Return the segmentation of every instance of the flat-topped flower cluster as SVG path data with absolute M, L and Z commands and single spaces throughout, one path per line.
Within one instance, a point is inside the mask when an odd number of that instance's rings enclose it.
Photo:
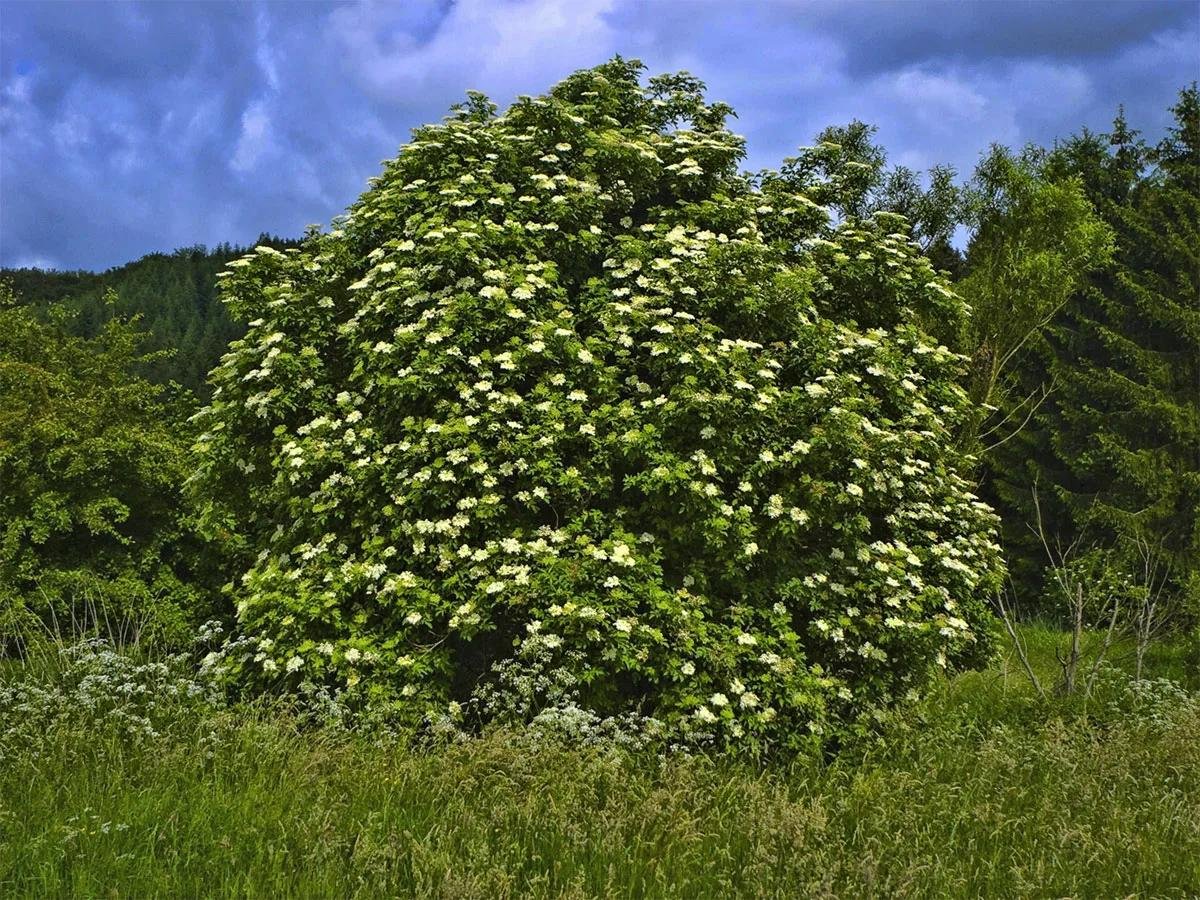
M 242 677 L 268 685 L 330 684 L 415 721 L 468 711 L 473 690 L 532 643 L 570 667 L 580 706 L 601 715 L 652 715 L 680 739 L 778 746 L 809 742 L 830 728 L 921 690 L 935 672 L 985 650 L 988 594 L 1000 573 L 993 515 L 960 476 L 953 435 L 969 404 L 957 381 L 962 360 L 928 335 L 923 323 L 957 321 L 966 311 L 890 215 L 837 223 L 788 174 L 739 175 L 743 141 L 725 128 L 726 107 L 705 104 L 699 83 L 684 75 L 640 81 L 640 65 L 619 60 L 571 76 L 542 98 L 521 98 L 502 116 L 477 95 L 440 125 L 422 128 L 333 229 L 284 254 L 263 246 L 221 275 L 225 300 L 250 326 L 213 374 L 214 400 L 203 412 L 196 489 L 207 498 L 207 519 L 242 561 L 235 589 L 240 628 L 254 650 L 229 659 Z

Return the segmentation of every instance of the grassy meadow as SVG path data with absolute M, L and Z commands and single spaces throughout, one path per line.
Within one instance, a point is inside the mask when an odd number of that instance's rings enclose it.
M 1151 679 L 1138 688 L 1116 669 L 1103 671 L 1090 701 L 1039 701 L 1012 657 L 945 681 L 935 694 L 829 758 L 758 766 L 746 760 L 558 746 L 511 732 L 419 751 L 391 738 L 303 724 L 291 712 L 269 704 L 215 708 L 159 676 L 146 690 L 119 684 L 148 681 L 116 658 L 72 686 L 74 710 L 47 717 L 39 705 L 63 674 L 50 651 L 4 672 L 0 708 L 0 895 L 7 897 L 872 897 L 1185 897 L 1200 893 L 1200 711 L 1194 665 L 1185 649 L 1161 648 L 1151 660 Z M 1052 684 L 1057 633 L 1033 627 L 1025 631 L 1035 667 Z M 110 695 L 155 692 L 136 728 Z M 41 685 L 48 693 L 14 692 L 14 685 Z

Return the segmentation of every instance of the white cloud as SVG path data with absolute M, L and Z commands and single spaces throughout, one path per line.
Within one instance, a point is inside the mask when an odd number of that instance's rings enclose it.
M 241 119 L 241 130 L 229 165 L 238 173 L 244 173 L 255 167 L 259 160 L 273 147 L 272 127 L 265 103 L 260 100 L 252 103 L 244 112 Z
M 255 25 L 256 34 L 255 49 L 255 60 L 269 87 L 273 92 L 279 88 L 279 76 L 270 39 L 270 29 L 269 20 L 265 10 L 260 8 L 256 14 Z
M 343 64 L 354 79 L 376 99 L 391 102 L 409 99 L 414 93 L 449 98 L 451 102 L 461 99 L 467 89 L 479 89 L 506 98 L 520 91 L 539 92 L 577 67 L 599 63 L 614 53 L 620 37 L 603 19 L 614 6 L 613 0 L 521 0 L 512 3 L 489 0 L 462 0 L 450 7 L 426 39 L 403 27 L 412 20 L 411 10 L 389 5 L 357 4 L 337 9 L 328 17 L 330 32 L 343 54 Z
M 926 124 L 941 127 L 954 127 L 963 121 L 977 123 L 984 118 L 990 103 L 977 89 L 965 80 L 946 74 L 927 71 L 917 68 L 907 68 L 884 77 L 881 84 L 884 93 L 912 108 L 919 119 Z

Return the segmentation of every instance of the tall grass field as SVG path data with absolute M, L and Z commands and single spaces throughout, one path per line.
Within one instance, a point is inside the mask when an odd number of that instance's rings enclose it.
M 47 647 L 4 671 L 0 700 L 0 897 L 446 897 L 1185 897 L 1200 894 L 1200 707 L 1184 656 L 1160 651 L 1150 681 L 1134 682 L 1117 668 L 1105 671 L 1089 703 L 1038 700 L 1012 659 L 944 681 L 936 694 L 827 758 L 775 762 L 625 750 L 612 746 L 572 747 L 528 733 L 493 733 L 478 739 L 417 749 L 394 737 L 317 724 L 277 705 L 229 706 L 210 702 L 201 686 L 167 661 L 151 661 L 92 645 L 61 653 Z M 1035 668 L 1051 680 L 1058 634 L 1033 628 L 1026 631 Z

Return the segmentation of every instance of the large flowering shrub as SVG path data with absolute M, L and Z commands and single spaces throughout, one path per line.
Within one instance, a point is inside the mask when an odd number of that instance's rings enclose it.
M 240 625 L 255 651 L 230 658 L 246 677 L 272 684 L 331 683 L 413 720 L 455 713 L 514 659 L 549 658 L 566 673 L 579 707 L 603 715 L 648 714 L 681 739 L 778 745 L 811 740 L 831 725 L 919 691 L 934 672 L 984 650 L 989 620 L 984 599 L 999 573 L 993 516 L 958 475 L 952 431 L 968 411 L 957 356 L 930 340 L 921 322 L 952 323 L 966 312 L 891 216 L 831 223 L 809 164 L 751 178 L 737 173 L 744 142 L 725 128 L 726 106 L 705 104 L 699 83 L 684 74 L 639 83 L 640 65 L 619 60 L 571 76 L 542 98 L 520 98 L 503 116 L 476 94 L 441 125 L 421 128 L 333 229 L 284 254 L 264 247 L 223 272 L 224 298 L 250 328 L 213 373 L 214 401 L 203 413 L 196 486 L 208 497 L 208 522 L 246 561 L 235 586 Z

